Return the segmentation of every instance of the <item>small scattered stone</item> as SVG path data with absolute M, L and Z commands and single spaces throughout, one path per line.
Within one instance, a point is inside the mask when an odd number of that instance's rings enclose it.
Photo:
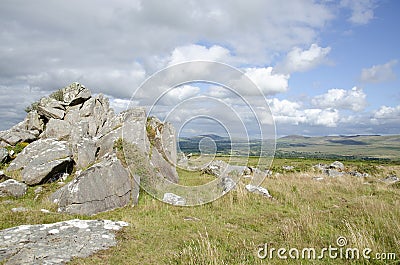
M 391 183 L 389 184 L 395 183 L 399 181 L 400 181 L 398 177 L 396 175 L 392 175 L 387 177 L 383 179 L 380 180 L 386 183 Z
M 258 194 L 264 196 L 268 198 L 270 198 L 272 197 L 267 189 L 263 187 L 251 185 L 252 184 L 249 184 L 244 187 L 249 191 L 249 192 Z
M 201 220 L 199 218 L 187 216 L 188 217 L 184 217 L 184 221 L 196 221 L 196 222 Z
M 40 186 L 38 187 L 34 190 L 35 195 L 36 194 L 38 194 L 42 192 L 43 191 L 43 187 Z
M 281 167 L 283 168 L 281 169 L 287 170 L 285 171 L 290 171 L 294 169 L 294 166 L 291 166 L 285 165 Z
M 184 198 L 173 193 L 165 193 L 163 197 L 163 202 L 170 203 L 168 204 L 183 206 L 187 203 L 186 202 Z
M 16 208 L 12 208 L 11 211 L 14 212 L 25 212 L 29 210 L 23 207 L 18 207 Z

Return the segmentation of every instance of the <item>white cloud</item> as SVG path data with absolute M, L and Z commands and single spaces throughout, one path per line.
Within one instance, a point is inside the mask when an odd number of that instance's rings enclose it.
M 261 90 L 265 95 L 272 95 L 285 92 L 288 88 L 288 81 L 291 75 L 283 74 L 273 73 L 273 67 L 268 67 L 266 68 L 248 68 L 244 70 L 246 74 Z
M 374 124 L 379 124 L 394 123 L 400 124 L 400 105 L 399 105 L 395 107 L 382 106 L 377 110 L 375 111 L 371 120 Z
M 275 121 L 279 124 L 288 124 L 297 125 L 301 124 L 305 125 L 312 126 L 316 125 L 328 127 L 336 127 L 339 121 L 339 112 L 335 109 L 328 108 L 326 109 L 309 108 L 305 108 L 300 104 L 296 102 L 292 102 L 288 100 L 280 100 L 275 98 L 268 101 Z
M 393 60 L 381 65 L 375 65 L 370 68 L 368 68 L 362 69 L 361 78 L 360 76 L 361 81 L 371 83 L 378 83 L 387 81 L 392 80 L 396 78 L 396 76 L 393 70 L 393 67 L 397 64 L 398 60 Z
M 326 48 L 321 47 L 316 44 L 312 44 L 308 50 L 303 50 L 298 47 L 293 48 L 287 55 L 283 62 L 277 65 L 277 71 L 288 73 L 297 72 L 302 72 L 307 71 L 315 67 L 324 62 L 331 49 L 330 47 L 324 47 Z
M 192 44 L 185 46 L 181 46 L 174 49 L 169 59 L 169 65 L 172 65 L 178 63 L 194 60 L 219 61 L 225 61 L 230 55 L 230 51 L 223 47 L 216 45 L 209 48 L 199 45 Z
M 163 96 L 161 99 L 161 103 L 164 104 L 169 105 L 173 105 L 177 104 L 182 101 L 193 97 L 197 95 L 200 91 L 200 88 L 195 86 L 189 85 L 181 85 L 183 86 L 179 86 L 167 91 Z
M 367 104 L 366 99 L 366 95 L 361 88 L 354 87 L 350 90 L 338 89 L 330 89 L 327 93 L 320 95 L 314 97 L 311 102 L 314 106 L 322 108 L 327 108 L 346 109 L 356 111 L 361 111 L 365 108 Z
M 307 118 L 307 123 L 311 124 L 312 125 L 320 125 L 328 127 L 336 127 L 339 120 L 339 114 L 338 110 L 334 109 L 305 109 L 304 112 Z
M 366 24 L 371 20 L 374 18 L 374 10 L 376 6 L 375 0 L 342 0 L 341 3 L 340 3 L 342 7 L 349 8 L 351 11 L 351 15 L 349 19 L 350 22 L 355 24 L 362 25 Z

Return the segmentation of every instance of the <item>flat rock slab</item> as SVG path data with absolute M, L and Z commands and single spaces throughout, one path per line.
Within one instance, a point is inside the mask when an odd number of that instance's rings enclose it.
M 128 225 L 128 223 L 120 221 L 115 222 L 108 220 L 83 220 L 76 219 L 67 221 L 49 224 L 31 225 L 24 225 L 0 231 L 0 262 L 4 262 L 8 265 L 19 264 L 64 264 L 75 257 L 87 257 L 100 250 L 106 249 L 116 245 L 115 232 Z
M 71 214 L 80 214 L 91 215 L 125 206 L 130 202 L 132 186 L 129 173 L 122 165 L 119 159 L 114 154 L 105 158 L 100 162 L 95 164 L 83 172 L 67 185 L 54 192 L 50 199 L 59 206 L 58 212 L 67 212 Z
M 67 142 L 49 138 L 50 139 L 41 139 L 30 144 L 26 147 L 8 167 L 8 171 L 12 171 L 22 169 L 22 180 L 29 185 L 36 185 L 52 177 L 56 174 L 68 171 L 72 162 L 72 153 L 69 148 Z

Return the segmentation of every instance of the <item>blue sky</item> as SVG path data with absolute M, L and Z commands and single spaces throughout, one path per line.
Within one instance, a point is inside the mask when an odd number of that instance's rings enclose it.
M 137 0 L 97 1 L 27 1 L 3 0 L 0 5 L 0 130 L 6 129 L 25 118 L 24 108 L 35 100 L 75 81 L 82 83 L 94 93 L 103 93 L 110 97 L 111 105 L 119 112 L 131 104 L 150 107 L 155 102 L 149 102 L 146 97 L 130 99 L 136 88 L 152 74 L 168 66 L 190 60 L 209 60 L 228 64 L 238 68 L 249 76 L 264 94 L 275 121 L 278 136 L 293 134 L 312 135 L 356 134 L 400 134 L 400 51 L 400 37 L 398 33 L 400 2 L 393 0 L 364 0 L 316 1 L 308 0 L 286 1 L 271 0 L 231 1 L 141 1 Z M 227 92 L 216 86 L 204 90 L 193 85 L 170 90 L 158 114 L 161 118 L 167 116 L 169 110 L 186 100 L 203 94 L 224 100 L 227 105 L 239 105 Z M 212 133 L 212 127 L 202 124 L 191 129 L 193 134 Z M 188 117 L 199 115 L 200 109 L 181 110 Z M 227 117 L 225 123 L 229 126 L 233 121 Z M 171 122 L 180 119 L 179 115 L 171 118 Z M 257 107 L 264 107 L 262 99 Z

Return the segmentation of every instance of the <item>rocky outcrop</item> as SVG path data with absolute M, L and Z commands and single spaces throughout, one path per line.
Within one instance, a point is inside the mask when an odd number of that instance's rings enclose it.
M 35 185 L 40 183 L 44 183 L 48 180 L 52 178 L 57 174 L 66 172 L 70 173 L 72 170 L 73 159 L 72 161 L 72 153 L 69 148 L 67 142 L 63 141 L 58 141 L 54 139 L 41 139 L 34 142 L 29 145 L 19 154 L 15 160 L 11 162 L 7 170 L 9 171 L 22 170 L 22 181 L 29 185 Z
M 124 206 L 128 204 L 131 198 L 132 186 L 131 179 L 127 170 L 122 165 L 118 158 L 114 155 L 110 155 L 100 162 L 95 164 L 83 172 L 72 181 L 52 195 L 51 200 L 59 205 L 59 211 L 74 214 L 81 214 L 90 215 Z
M 136 164 L 134 172 L 129 171 L 131 161 L 123 160 L 123 164 L 117 157 L 116 142 L 122 139 L 124 143 L 132 144 L 145 157 L 141 163 L 150 168 L 163 177 L 173 182 L 178 182 L 178 175 L 175 168 L 176 158 L 176 150 L 175 131 L 171 124 L 161 122 L 155 118 L 148 119 L 156 121 L 153 128 L 157 135 L 153 135 L 146 130 L 148 120 L 145 109 L 141 107 L 133 108 L 115 115 L 107 98 L 100 94 L 93 97 L 88 89 L 78 83 L 74 83 L 61 89 L 33 104 L 25 120 L 7 131 L 0 132 L 0 146 L 14 145 L 20 142 L 31 142 L 28 146 L 19 154 L 6 170 L 11 171 L 21 171 L 22 181 L 29 185 L 38 185 L 48 182 L 57 181 L 62 175 L 63 180 L 72 172 L 81 172 L 72 176 L 74 180 L 65 186 L 60 188 L 52 197 L 58 204 L 60 211 L 91 215 L 102 211 L 106 211 L 127 205 L 131 201 L 136 205 L 139 194 L 139 180 L 150 176 L 139 176 L 140 169 Z M 123 156 L 123 150 L 119 150 L 119 157 Z
M 27 190 L 27 185 L 23 183 L 21 183 L 13 179 L 9 179 L 1 183 L 0 184 L 0 197 L 10 196 L 15 197 L 19 197 L 24 196 Z
M 0 231 L 0 261 L 7 265 L 22 264 L 64 264 L 75 257 L 87 257 L 100 250 L 107 249 L 116 245 L 115 231 L 118 231 L 129 224 L 121 221 L 99 220 L 83 220 L 75 219 L 73 220 L 49 224 L 33 225 L 23 225 L 3 230 Z

